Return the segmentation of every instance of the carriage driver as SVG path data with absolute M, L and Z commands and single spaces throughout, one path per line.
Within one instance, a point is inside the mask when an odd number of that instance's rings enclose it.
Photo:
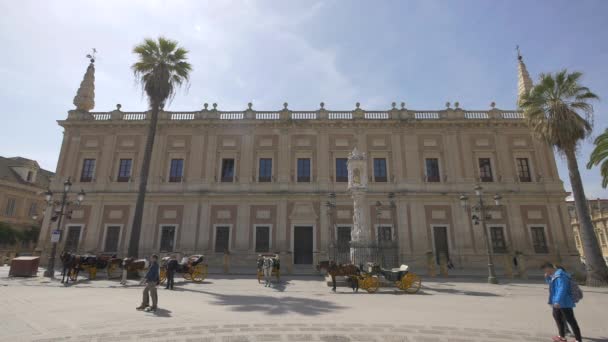
M 170 257 L 169 261 L 167 263 L 166 267 L 167 283 L 165 288 L 168 289 L 173 290 L 174 284 L 174 275 L 178 268 L 178 262 L 175 255 L 173 253 Z
M 156 311 L 158 299 L 156 286 L 158 285 L 160 279 L 159 272 L 158 255 L 152 255 L 151 262 L 150 266 L 142 282 L 143 283 L 145 282 L 146 286 L 143 292 L 143 296 L 141 305 L 135 309 L 137 310 Z M 152 305 L 153 306 L 149 307 L 149 296 L 153 297 L 152 298 Z

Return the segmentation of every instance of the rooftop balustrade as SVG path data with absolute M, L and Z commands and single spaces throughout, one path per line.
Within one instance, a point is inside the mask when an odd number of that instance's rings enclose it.
M 523 112 L 514 110 L 502 110 L 494 108 L 487 110 L 469 110 L 448 108 L 444 110 L 412 110 L 404 108 L 398 109 L 394 107 L 387 111 L 367 111 L 359 108 L 349 111 L 339 111 L 327 110 L 323 107 L 315 111 L 292 111 L 287 108 L 285 103 L 285 109 L 278 111 L 255 111 L 250 106 L 248 110 L 242 111 L 219 111 L 216 104 L 212 109 L 208 109 L 207 105 L 201 111 L 179 112 L 161 111 L 158 118 L 163 121 L 226 120 L 230 121 L 249 120 L 262 121 L 291 120 L 295 121 L 306 120 L 329 120 L 333 121 L 348 120 L 391 120 L 424 121 L 438 120 L 442 121 L 457 120 L 477 121 L 490 120 L 521 120 L 525 118 Z M 80 120 L 109 121 L 143 121 L 148 119 L 148 112 L 123 112 L 118 109 L 110 112 L 92 112 L 70 111 L 67 121 Z

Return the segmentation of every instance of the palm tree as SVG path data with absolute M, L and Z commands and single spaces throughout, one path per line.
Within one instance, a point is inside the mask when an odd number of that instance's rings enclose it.
M 139 181 L 139 189 L 129 244 L 128 255 L 134 257 L 138 257 L 138 251 L 147 183 L 159 112 L 167 102 L 171 100 L 175 94 L 177 88 L 189 81 L 189 74 L 192 69 L 191 65 L 186 61 L 188 52 L 185 48 L 178 47 L 178 42 L 159 36 L 158 40 L 146 39 L 132 50 L 139 59 L 131 67 L 136 78 L 147 96 L 150 109 L 150 120 Z
M 587 167 L 589 169 L 600 164 L 601 162 L 602 187 L 605 188 L 608 186 L 608 127 L 604 133 L 599 136 L 595 139 L 594 144 L 596 145 L 590 157 Z
M 586 261 L 587 277 L 587 285 L 594 286 L 603 286 L 608 285 L 608 268 L 604 262 L 591 220 L 577 161 L 576 156 L 578 142 L 591 134 L 593 106 L 588 102 L 599 98 L 587 88 L 579 84 L 582 74 L 578 72 L 569 73 L 564 70 L 553 74 L 541 74 L 539 83 L 529 93 L 524 95 L 520 104 L 531 128 L 538 137 L 545 140 L 566 157 L 577 215 L 580 223 L 580 232 Z

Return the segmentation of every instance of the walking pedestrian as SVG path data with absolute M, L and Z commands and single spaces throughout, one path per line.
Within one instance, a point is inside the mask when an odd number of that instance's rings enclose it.
M 545 273 L 545 280 L 549 285 L 549 298 L 548 303 L 552 308 L 552 314 L 557 326 L 559 335 L 552 338 L 557 342 L 567 341 L 566 336 L 566 322 L 569 324 L 575 336 L 576 342 L 582 342 L 581 332 L 574 314 L 573 308 L 576 306 L 572 291 L 571 277 L 563 268 L 559 268 L 550 263 L 546 263 L 541 266 Z
M 158 284 L 160 279 L 159 276 L 159 272 L 158 255 L 152 255 L 151 259 L 151 263 L 147 273 L 142 281 L 146 286 L 143 291 L 143 295 L 142 302 L 140 306 L 136 308 L 137 310 L 156 311 L 158 302 L 157 291 L 156 287 Z M 149 297 L 153 298 L 152 299 L 152 306 L 149 306 Z
M 167 263 L 166 267 L 167 275 L 167 283 L 165 288 L 168 289 L 173 290 L 174 284 L 174 275 L 178 268 L 178 262 L 175 255 L 170 255 L 170 259 Z

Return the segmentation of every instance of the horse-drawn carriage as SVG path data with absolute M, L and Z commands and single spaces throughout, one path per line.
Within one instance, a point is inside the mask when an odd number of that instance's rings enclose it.
M 183 278 L 187 280 L 191 280 L 195 282 L 201 282 L 207 277 L 208 273 L 208 265 L 202 261 L 204 261 L 204 255 L 192 255 L 184 260 L 180 263 L 178 263 L 178 269 L 174 272 L 183 274 Z M 160 265 L 160 282 L 163 283 L 167 278 L 167 265 L 171 257 L 162 257 Z
M 76 281 L 79 274 L 82 270 L 88 272 L 90 280 L 95 280 L 98 270 L 108 269 L 108 278 L 110 278 L 110 269 L 120 264 L 121 260 L 113 256 L 104 255 L 100 256 L 94 255 L 78 255 L 66 252 L 60 254 L 60 259 L 63 265 L 63 279 L 67 276 L 68 280 Z
M 274 253 L 268 253 L 264 254 L 259 254 L 257 260 L 257 275 L 258 283 L 261 283 L 264 278 L 264 267 L 268 268 L 272 267 L 271 276 L 276 278 L 277 282 L 281 281 L 280 280 L 280 258 L 278 254 Z
M 361 288 L 372 294 L 377 291 L 381 284 L 381 278 L 393 283 L 399 289 L 412 294 L 418 292 L 421 286 L 421 278 L 414 273 L 409 271 L 407 265 L 403 265 L 399 268 L 385 269 L 379 265 L 374 263 L 367 263 L 365 267 L 360 267 L 350 264 L 341 264 L 339 265 L 332 261 L 321 261 L 317 267 L 318 270 L 326 270 L 332 280 L 332 290 L 336 292 L 336 276 L 345 276 L 350 283 L 354 292 Z

